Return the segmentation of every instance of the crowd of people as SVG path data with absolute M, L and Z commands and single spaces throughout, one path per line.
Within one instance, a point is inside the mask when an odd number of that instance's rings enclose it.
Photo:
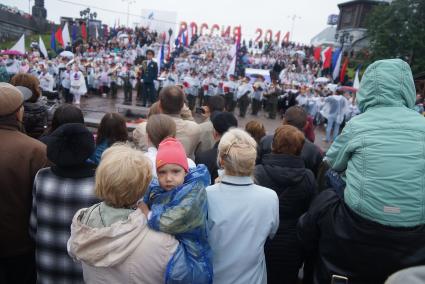
M 326 153 L 308 139 L 309 113 L 300 102 L 285 111 L 281 125 L 269 136 L 260 121 L 254 120 L 239 129 L 237 116 L 227 110 L 224 96 L 211 96 L 204 108 L 205 121 L 198 125 L 187 108 L 185 89 L 174 85 L 163 87 L 156 102 L 149 109 L 148 118 L 129 133 L 123 116 L 117 113 L 106 113 L 94 134 L 85 126 L 83 112 L 74 104 L 63 104 L 55 110 L 51 123 L 45 131 L 30 131 L 32 138 L 25 133 L 33 117 L 25 117 L 28 100 L 40 96 L 37 79 L 31 74 L 17 74 L 11 79 L 12 84 L 0 83 L 0 129 L 1 221 L 0 283 L 176 283 L 300 283 L 337 283 L 401 283 L 410 277 L 423 280 L 425 257 L 422 252 L 425 247 L 423 181 L 425 118 L 415 111 L 415 89 L 410 67 L 401 59 L 377 61 L 366 69 L 357 98 L 360 115 L 350 119 Z M 378 84 L 383 77 L 387 84 Z
M 178 44 L 164 63 L 153 60 L 161 52 L 163 37 L 146 29 L 118 29 L 105 40 L 74 45 L 68 54 L 46 60 L 35 50 L 20 58 L 4 56 L 0 61 L 0 77 L 4 82 L 0 82 L 0 216 L 0 283 L 300 283 L 390 283 L 406 283 L 406 277 L 423 277 L 425 270 L 424 205 L 423 184 L 425 119 L 419 112 L 413 77 L 408 64 L 398 59 L 376 61 L 366 69 L 359 91 L 336 84 L 329 77 L 320 79 L 320 63 L 315 61 L 310 47 L 291 44 L 267 44 L 258 54 L 245 45 L 238 50 L 231 38 L 196 36 L 188 46 Z M 87 128 L 80 105 L 81 96 L 96 95 L 116 101 L 120 85 L 124 94 L 124 103 L 131 104 L 136 91 L 136 103 L 149 108 L 148 117 L 131 132 L 127 129 L 125 117 L 118 113 L 106 113 L 94 133 Z M 268 135 L 260 119 L 249 121 L 242 130 L 237 117 L 245 117 L 250 106 L 253 119 L 264 110 L 270 119 L 282 119 L 282 125 Z M 229 66 L 238 55 L 246 68 L 270 69 L 270 75 L 228 73 Z M 326 153 L 316 145 L 314 127 L 326 120 L 326 141 L 330 147 Z M 46 99 L 63 95 L 63 103 L 49 109 Z M 198 124 L 192 116 L 198 111 L 205 120 Z

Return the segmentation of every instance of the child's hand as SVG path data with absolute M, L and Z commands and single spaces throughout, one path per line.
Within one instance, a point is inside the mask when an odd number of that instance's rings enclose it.
M 150 211 L 147 205 L 142 201 L 141 200 L 138 204 L 138 207 L 147 218 Z

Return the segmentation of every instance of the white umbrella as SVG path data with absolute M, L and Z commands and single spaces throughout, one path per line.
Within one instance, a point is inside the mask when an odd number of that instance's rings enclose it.
M 307 56 L 306 55 L 304 51 L 298 50 L 297 49 L 296 54 L 298 54 L 303 57 Z
M 329 79 L 325 77 L 320 77 L 316 79 L 315 82 L 318 83 L 325 83 L 329 82 Z
M 59 54 L 61 57 L 74 58 L 74 54 L 72 52 L 68 51 L 63 51 Z

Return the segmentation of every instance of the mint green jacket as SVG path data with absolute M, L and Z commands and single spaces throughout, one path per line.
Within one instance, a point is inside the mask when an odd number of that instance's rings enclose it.
M 413 78 L 409 65 L 403 61 L 398 59 L 377 61 L 368 67 L 363 77 L 357 97 L 357 102 L 362 114 L 354 118 L 347 124 L 342 133 L 331 146 L 325 157 L 335 171 L 346 171 L 346 187 L 344 195 L 345 201 L 350 208 L 360 215 L 370 220 L 386 225 L 396 227 L 410 227 L 425 223 L 425 118 L 414 111 L 416 95 Z

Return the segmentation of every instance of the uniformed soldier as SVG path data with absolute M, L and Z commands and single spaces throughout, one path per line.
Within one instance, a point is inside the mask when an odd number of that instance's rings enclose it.
M 263 95 L 267 97 L 267 109 L 269 113 L 269 118 L 271 119 L 275 119 L 276 117 L 277 110 L 278 100 L 279 95 L 282 93 L 282 90 L 278 84 L 277 79 L 273 78 L 271 86 L 270 86 L 268 91 Z
M 153 60 L 154 54 L 154 50 L 148 49 L 146 53 L 147 60 L 144 60 L 142 64 L 142 81 L 143 85 L 142 90 L 142 102 L 143 106 L 147 106 L 147 102 L 149 102 L 149 106 L 156 101 L 156 93 L 154 81 L 157 80 L 158 72 L 158 67 L 157 63 Z
M 131 80 L 135 78 L 135 76 L 134 72 L 131 71 L 131 65 L 132 64 L 128 63 L 126 68 L 123 68 L 123 69 L 120 74 L 120 78 L 123 80 L 124 98 L 124 104 L 126 104 L 130 105 L 132 102 L 132 85 Z
M 238 86 L 237 82 L 235 81 L 235 77 L 232 73 L 230 76 L 229 74 L 229 79 L 224 84 L 225 102 L 225 107 L 227 111 L 232 112 L 234 111 L 236 105 L 235 102 L 234 97 L 236 93 Z
M 115 66 L 115 63 L 111 63 L 111 68 L 109 72 L 110 80 L 111 96 L 114 100 L 117 96 L 117 90 L 118 88 L 117 83 L 118 79 L 117 72 L 117 66 Z
M 250 81 L 250 77 L 246 77 L 242 79 L 242 83 L 239 87 L 237 93 L 237 98 L 239 105 L 240 112 L 239 117 L 244 118 L 246 114 L 248 107 L 249 106 L 251 97 L 254 91 L 251 84 L 249 83 Z

